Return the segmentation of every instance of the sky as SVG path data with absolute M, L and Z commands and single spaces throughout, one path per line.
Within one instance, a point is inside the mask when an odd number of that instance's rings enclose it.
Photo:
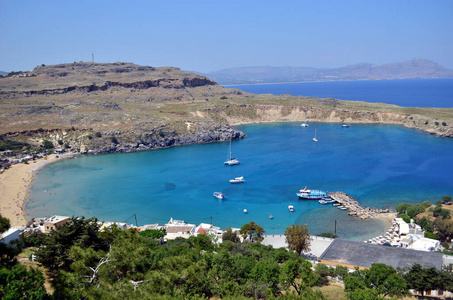
M 431 60 L 449 69 L 453 69 L 453 0 L 422 1 L 365 0 L 317 0 L 277 1 L 257 0 L 162 1 L 146 0 L 121 1 L 111 0 L 78 1 L 0 0 L 0 71 L 28 71 L 41 64 L 48 65 L 92 60 L 93 53 L 95 62 L 128 62 L 156 67 L 173 66 L 189 71 L 208 72 L 237 67 L 262 66 L 322 67 L 331 68 L 361 63 L 383 64 L 404 61 L 417 57 Z

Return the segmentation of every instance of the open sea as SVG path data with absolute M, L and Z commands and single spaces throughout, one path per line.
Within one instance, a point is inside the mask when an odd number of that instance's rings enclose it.
M 345 100 L 387 103 L 405 107 L 453 107 L 453 78 L 448 78 L 444 79 L 414 79 L 390 80 L 339 81 L 321 82 L 282 83 L 226 86 L 228 88 L 237 88 L 247 92 L 258 94 L 272 94 L 276 95 L 287 94 L 298 96 L 308 96 L 324 98 L 331 97 L 338 99 Z
M 299 200 L 295 192 L 304 187 L 329 191 L 342 191 L 350 195 L 363 205 L 381 208 L 392 207 L 401 202 L 413 203 L 427 201 L 434 202 L 443 195 L 453 195 L 453 139 L 441 138 L 393 125 L 353 125 L 349 128 L 343 128 L 338 124 L 311 123 L 307 128 L 301 127 L 299 122 L 237 126 L 247 137 L 232 143 L 232 152 L 242 163 L 236 166 L 224 166 L 230 143 L 218 143 L 188 146 L 148 152 L 84 156 L 51 164 L 38 171 L 30 191 L 30 200 L 24 205 L 30 218 L 55 215 L 96 216 L 99 220 L 135 223 L 134 212 L 140 225 L 157 223 L 164 224 L 172 218 L 195 224 L 212 222 L 223 229 L 227 227 L 239 227 L 253 220 L 264 228 L 267 234 L 282 234 L 287 226 L 293 224 L 307 224 L 310 233 L 333 232 L 337 220 L 337 233 L 342 239 L 363 240 L 380 235 L 387 228 L 384 222 L 376 220 L 362 220 L 347 216 L 347 212 L 337 209 L 330 205 L 321 205 L 316 201 Z M 245 184 L 230 184 L 228 180 L 238 176 L 245 176 Z M 228 197 L 222 201 L 212 197 L 215 191 L 222 191 Z M 294 204 L 295 212 L 290 213 L 287 207 Z M 318 143 L 312 141 L 316 128 Z M 443 103 L 432 99 L 432 103 Z

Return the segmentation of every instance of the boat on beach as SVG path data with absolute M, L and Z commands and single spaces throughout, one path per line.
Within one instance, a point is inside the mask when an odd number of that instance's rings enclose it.
M 213 193 L 214 197 L 215 197 L 221 200 L 222 200 L 226 197 L 225 196 L 223 193 L 219 192 L 215 192 Z
M 300 190 L 298 194 L 297 192 L 296 194 L 300 199 L 313 200 L 320 200 L 326 197 L 326 192 L 319 190 L 310 190 L 305 187 L 305 188 Z
M 244 177 L 242 175 L 241 177 L 237 177 L 228 181 L 231 183 L 244 183 L 245 181 Z

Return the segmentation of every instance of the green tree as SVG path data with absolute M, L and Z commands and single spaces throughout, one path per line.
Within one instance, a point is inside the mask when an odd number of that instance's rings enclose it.
M 426 270 L 419 264 L 415 264 L 409 269 L 408 273 L 404 277 L 407 283 L 408 288 L 413 289 L 417 291 L 423 296 L 423 292 L 431 289 L 431 285 L 428 281 L 427 274 Z
M 293 250 L 299 255 L 304 251 L 308 251 L 310 248 L 310 235 L 308 229 L 304 226 L 300 224 L 295 225 L 291 225 L 286 228 L 285 233 L 286 241 L 288 244 L 289 249 Z
M 372 264 L 371 268 L 366 272 L 366 280 L 368 287 L 376 289 L 379 295 L 383 295 L 384 297 L 389 296 L 393 297 L 394 296 L 400 297 L 407 294 L 407 287 L 405 282 L 403 278 L 398 275 L 393 267 L 382 264 Z
M 397 205 L 396 208 L 395 208 L 398 213 L 406 213 L 407 208 L 411 205 L 407 203 L 401 203 Z
M 446 203 L 451 203 L 452 201 L 452 197 L 449 195 L 444 195 L 443 197 L 442 195 L 442 200 Z
M 425 231 L 432 232 L 434 231 L 434 226 L 433 222 L 424 216 L 425 217 L 423 217 L 417 221 L 418 225 L 420 225 Z
M 158 230 L 154 229 L 150 230 L 148 230 L 140 231 L 139 234 L 140 236 L 147 237 L 154 239 L 160 239 L 164 237 L 166 233 L 165 230 L 165 229 Z
M 312 265 L 311 263 L 299 257 L 287 261 L 283 264 L 282 269 L 280 276 L 280 283 L 286 290 L 291 287 L 300 295 L 303 291 L 315 285 L 317 281 L 317 277 L 311 269 Z
M 425 209 L 430 207 L 432 205 L 431 202 L 427 201 L 426 201 L 422 203 L 422 205 Z
M 52 142 L 48 140 L 44 140 L 43 143 L 43 147 L 46 149 L 50 149 L 54 148 L 54 146 Z
M 453 238 L 453 220 L 451 219 L 436 218 L 434 222 L 434 227 L 436 231 L 436 233 L 440 241 L 444 241 L 451 242 Z
M 42 274 L 38 269 L 30 268 L 28 271 L 23 265 L 17 264 L 10 269 L 0 269 L 0 294 L 2 299 L 50 299 L 49 295 L 48 295 L 44 286 L 44 278 Z
M 8 218 L 4 217 L 1 216 L 1 213 L 0 216 L 0 234 L 6 232 L 8 229 L 9 231 L 10 225 L 10 220 Z
M 95 250 L 106 250 L 108 247 L 106 241 L 101 238 L 99 234 L 99 226 L 95 218 L 88 219 L 72 217 L 70 221 L 59 228 L 58 231 L 53 230 L 43 242 L 43 244 L 36 252 L 37 260 L 47 268 L 54 274 L 59 270 L 69 271 L 70 266 L 73 261 L 69 254 L 69 252 L 72 246 L 78 246 L 82 248 L 91 247 Z
M 246 224 L 242 226 L 240 230 L 240 234 L 242 234 L 243 238 L 245 239 L 249 238 L 250 242 L 259 242 L 263 239 L 262 234 L 265 232 L 263 228 L 259 225 L 252 221 L 252 222 Z
M 222 240 L 225 241 L 230 241 L 234 243 L 239 243 L 240 241 L 240 239 L 236 232 L 233 232 L 232 228 L 230 227 L 228 227 L 224 232 L 222 236 Z

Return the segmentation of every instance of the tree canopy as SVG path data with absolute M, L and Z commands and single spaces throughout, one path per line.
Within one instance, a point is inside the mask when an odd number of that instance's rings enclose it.
M 304 251 L 308 251 L 310 248 L 310 235 L 308 229 L 304 226 L 300 224 L 295 225 L 291 225 L 287 227 L 285 231 L 286 241 L 288 243 L 288 247 L 300 255 Z

